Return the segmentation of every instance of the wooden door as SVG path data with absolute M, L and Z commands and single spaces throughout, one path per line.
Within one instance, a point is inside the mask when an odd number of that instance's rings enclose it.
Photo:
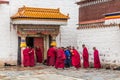
M 44 57 L 44 39 L 41 37 L 35 37 L 34 40 L 34 47 L 39 46 L 42 52 L 42 53 Z

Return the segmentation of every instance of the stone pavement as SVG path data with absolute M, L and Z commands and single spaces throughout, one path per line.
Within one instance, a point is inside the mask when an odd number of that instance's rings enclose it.
M 82 68 L 78 70 L 76 70 L 76 69 L 72 67 L 68 69 L 62 70 L 64 69 L 55 69 L 55 68 L 42 65 L 39 66 L 26 68 L 22 67 L 12 67 L 0 68 L 0 80 L 120 80 L 120 71 L 111 70 L 99 69 L 101 70 L 96 70 L 92 68 L 88 69 L 84 69 Z

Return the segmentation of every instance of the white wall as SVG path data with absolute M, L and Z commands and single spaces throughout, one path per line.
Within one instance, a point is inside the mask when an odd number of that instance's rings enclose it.
M 3 65 L 4 61 L 6 61 L 4 62 L 8 61 L 8 57 L 10 56 L 10 22 L 9 9 L 9 5 L 7 4 L 0 4 L 0 47 L 1 45 L 0 50 L 0 65 Z
M 89 54 L 92 54 L 90 57 L 90 61 L 93 62 L 93 50 L 92 49 L 94 46 L 98 48 L 96 49 L 98 49 L 101 56 L 100 55 L 101 62 L 108 63 L 114 63 L 114 60 L 116 60 L 117 65 L 119 61 L 120 64 L 120 48 L 119 50 L 120 46 L 120 28 L 116 26 L 117 27 L 102 28 L 90 29 L 86 29 L 78 30 L 78 35 L 77 44 L 79 47 L 79 51 L 83 52 L 82 51 L 82 47 L 81 46 L 82 44 L 86 44 L 87 48 L 88 46 Z M 101 60 L 103 59 L 104 61 Z M 91 59 L 92 57 L 92 61 Z

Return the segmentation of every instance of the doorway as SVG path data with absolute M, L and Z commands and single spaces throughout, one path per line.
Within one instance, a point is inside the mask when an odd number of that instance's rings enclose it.
M 30 47 L 34 48 L 34 38 L 32 37 L 26 37 L 26 45 Z
M 34 37 L 34 47 L 35 47 L 39 46 L 43 55 L 42 56 L 44 59 L 44 41 L 43 37 Z
M 43 55 L 42 56 L 44 61 L 44 38 L 42 37 L 26 37 L 26 45 L 31 47 L 34 48 L 37 46 L 39 46 L 41 49 Z M 21 37 L 18 37 L 18 54 L 17 59 L 18 57 L 17 61 L 17 65 L 21 65 L 21 50 L 20 45 L 21 41 Z

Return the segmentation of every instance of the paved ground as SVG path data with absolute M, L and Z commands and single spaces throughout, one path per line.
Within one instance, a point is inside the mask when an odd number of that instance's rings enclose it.
M 12 67 L 0 68 L 0 80 L 120 80 L 120 71 L 111 70 L 99 69 L 101 70 L 96 70 L 92 68 L 90 69 L 86 69 L 80 68 L 82 69 L 77 70 L 74 68 L 73 67 L 68 69 L 62 70 L 64 69 L 56 69 L 52 67 L 49 67 L 42 65 L 34 67 L 31 68 L 17 67 Z

